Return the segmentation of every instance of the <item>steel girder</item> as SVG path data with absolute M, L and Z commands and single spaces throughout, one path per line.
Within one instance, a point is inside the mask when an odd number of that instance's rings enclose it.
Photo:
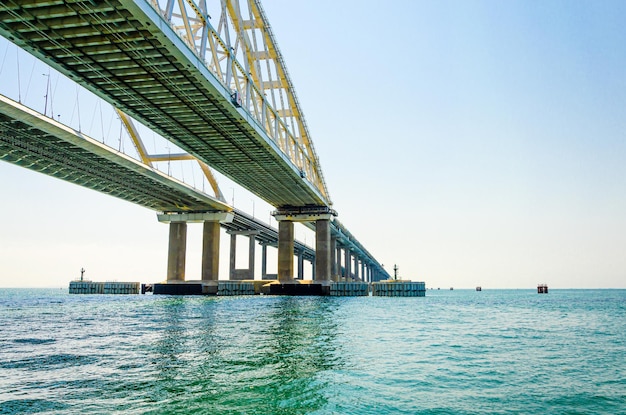
M 279 143 L 282 150 L 310 181 L 314 183 L 331 203 L 319 163 L 297 96 L 271 28 L 259 0 L 224 0 L 211 2 L 216 8 L 209 13 L 207 0 L 151 0 L 152 4 L 174 27 L 182 38 L 197 54 L 224 85 L 232 91 L 233 100 L 244 108 L 264 127 L 266 132 L 275 142 Z M 218 22 L 214 27 L 210 22 Z

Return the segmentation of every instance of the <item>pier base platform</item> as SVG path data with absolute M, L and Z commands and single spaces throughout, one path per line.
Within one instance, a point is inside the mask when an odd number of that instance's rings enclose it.
M 216 295 L 218 291 L 218 281 L 205 281 L 199 280 L 197 281 L 172 281 L 153 284 L 153 293 L 156 295 L 162 294 L 163 295 Z
M 369 296 L 370 289 L 370 285 L 365 282 L 333 282 L 330 286 L 330 296 Z
M 218 290 L 217 294 L 220 296 L 230 296 L 249 295 L 253 295 L 257 294 L 253 280 L 247 280 L 234 281 L 231 280 L 227 281 L 218 281 Z
M 261 293 L 269 295 L 279 295 L 302 296 L 321 296 L 330 294 L 330 282 L 326 282 L 309 280 L 298 280 L 296 281 L 276 281 L 266 284 L 261 287 Z

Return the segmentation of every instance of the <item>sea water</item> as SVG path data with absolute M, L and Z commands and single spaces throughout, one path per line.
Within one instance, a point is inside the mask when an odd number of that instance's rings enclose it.
M 548 295 L 531 290 L 429 290 L 424 298 L 352 297 L 187 297 L 140 295 L 69 295 L 66 289 L 0 289 L 0 414 L 384 414 L 626 414 L 626 290 L 551 290 Z

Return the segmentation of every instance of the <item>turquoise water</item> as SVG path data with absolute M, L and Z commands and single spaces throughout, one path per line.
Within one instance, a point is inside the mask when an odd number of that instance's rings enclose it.
M 199 297 L 71 295 L 60 289 L 0 289 L 0 413 L 101 414 L 440 414 L 626 414 L 626 290 L 552 290 L 546 295 L 538 295 L 534 290 L 428 291 L 426 298 L 244 297 L 218 298 Z

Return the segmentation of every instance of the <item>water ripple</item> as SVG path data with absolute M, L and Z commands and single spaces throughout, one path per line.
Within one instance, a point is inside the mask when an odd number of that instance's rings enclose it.
M 556 290 L 541 297 L 529 290 L 431 293 L 425 298 L 393 298 L 249 297 L 213 298 L 150 296 L 73 296 L 49 290 L 0 292 L 0 413 L 39 413 L 62 414 L 103 413 L 146 414 L 414 414 L 621 413 L 626 406 L 626 368 L 622 357 L 626 354 L 625 290 L 587 292 Z

